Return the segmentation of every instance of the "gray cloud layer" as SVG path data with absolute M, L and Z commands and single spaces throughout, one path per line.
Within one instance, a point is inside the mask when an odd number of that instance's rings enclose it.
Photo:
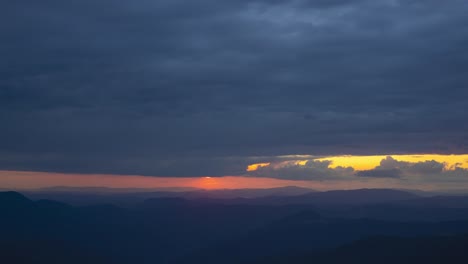
M 147 0 L 66 0 L 15 0 L 0 3 L 0 123 L 0 169 L 14 169 L 77 172 L 126 173 L 173 176 L 239 174 L 251 160 L 251 156 L 396 153 L 468 153 L 468 114 L 468 76 L 468 2 L 463 0 L 348 0 L 311 1 L 244 0 L 238 1 L 208 0 L 192 1 L 170 0 L 153 1 Z

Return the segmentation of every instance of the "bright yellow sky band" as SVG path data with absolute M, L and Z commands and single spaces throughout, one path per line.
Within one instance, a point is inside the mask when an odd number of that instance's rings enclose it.
M 325 160 L 332 161 L 330 168 L 343 167 L 351 167 L 357 170 L 368 170 L 373 169 L 380 164 L 380 162 L 388 156 L 390 156 L 396 160 L 414 163 L 434 160 L 435 161 L 446 164 L 446 169 L 450 169 L 456 166 L 462 168 L 468 169 L 468 154 L 450 155 L 428 154 L 416 154 L 412 155 L 384 155 L 362 156 L 353 156 L 349 155 L 343 156 L 333 156 L 315 159 L 311 158 L 310 160 L 325 161 Z M 252 164 L 247 167 L 247 171 L 255 171 L 262 167 L 266 167 L 270 165 L 270 163 L 258 163 L 256 164 Z M 295 164 L 298 165 L 305 165 L 308 160 L 297 160 Z

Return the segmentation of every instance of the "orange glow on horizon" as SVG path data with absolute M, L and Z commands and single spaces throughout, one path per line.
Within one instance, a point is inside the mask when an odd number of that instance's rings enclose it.
M 34 189 L 58 186 L 71 187 L 97 187 L 120 188 L 141 188 L 145 189 L 158 188 L 186 187 L 204 189 L 228 189 L 251 188 L 273 188 L 287 186 L 300 186 L 312 188 L 320 188 L 321 185 L 310 181 L 300 181 L 250 177 L 236 176 L 232 176 L 214 177 L 210 176 L 200 177 L 165 177 L 126 175 L 90 174 L 78 174 L 58 173 L 40 172 L 18 171 L 0 171 L 0 189 Z
M 15 190 L 36 189 L 59 186 L 68 187 L 93 187 L 150 189 L 167 188 L 194 188 L 210 190 L 219 189 L 242 189 L 246 188 L 253 189 L 275 188 L 289 186 L 295 186 L 324 191 L 324 190 L 372 188 L 401 188 L 402 186 L 396 181 L 389 179 L 374 179 L 371 182 L 366 179 L 355 181 L 343 181 L 331 180 L 327 181 L 297 180 L 287 180 L 263 177 L 230 176 L 216 177 L 187 177 L 183 178 L 175 177 L 165 177 L 122 175 L 84 174 L 72 174 L 40 172 L 12 171 L 0 171 L 0 189 L 7 190 Z M 430 183 L 419 183 L 413 188 L 423 190 L 430 190 L 443 187 L 440 183 L 436 186 Z M 455 187 L 447 185 L 447 189 Z M 410 185 L 405 185 L 407 189 Z

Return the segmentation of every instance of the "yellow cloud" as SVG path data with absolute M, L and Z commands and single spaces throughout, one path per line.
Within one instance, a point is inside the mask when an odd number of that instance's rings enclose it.
M 446 165 L 446 169 L 452 168 L 456 166 L 463 168 L 468 168 L 468 154 L 458 155 L 450 155 L 428 154 L 418 154 L 414 155 L 386 155 L 364 156 L 336 156 L 321 158 L 316 160 L 322 161 L 327 160 L 332 161 L 330 168 L 335 168 L 339 166 L 346 167 L 352 167 L 356 170 L 368 170 L 373 169 L 380 164 L 380 161 L 388 156 L 390 156 L 396 160 L 401 161 L 414 163 L 428 161 L 433 160 Z
M 298 165 L 302 166 L 307 165 L 305 164 L 309 161 L 307 160 L 298 160 L 300 161 L 296 161 L 295 164 Z
M 266 167 L 270 165 L 270 163 L 255 163 L 257 164 L 252 164 L 247 166 L 247 171 L 250 172 L 255 171 L 262 167 Z

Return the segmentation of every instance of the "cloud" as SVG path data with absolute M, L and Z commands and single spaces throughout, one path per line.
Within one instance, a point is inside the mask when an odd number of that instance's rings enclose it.
M 390 156 L 388 156 L 381 161 L 379 166 L 371 170 L 366 170 L 357 172 L 357 176 L 368 177 L 400 177 L 405 176 L 412 177 L 410 176 L 438 175 L 442 175 L 446 170 L 446 164 L 433 160 L 429 160 L 421 162 L 415 162 L 399 161 Z
M 264 177 L 294 180 L 328 180 L 345 179 L 348 177 L 353 175 L 354 169 L 351 167 L 344 167 L 330 168 L 331 161 L 326 160 L 322 161 L 318 160 L 286 160 L 273 163 L 267 166 L 257 167 L 257 169 L 248 172 L 248 175 L 256 177 Z
M 391 156 L 387 156 L 381 160 L 379 165 L 372 169 L 366 170 L 358 170 L 352 166 L 333 166 L 333 156 L 327 161 L 327 157 L 317 158 L 312 158 L 308 160 L 297 160 L 285 158 L 284 160 L 277 159 L 258 167 L 254 170 L 247 171 L 247 176 L 258 177 L 264 177 L 293 180 L 312 181 L 349 182 L 367 182 L 365 183 L 375 182 L 400 185 L 403 187 L 415 186 L 425 184 L 436 184 L 440 187 L 448 184 L 450 188 L 463 186 L 468 183 L 468 169 L 461 167 L 463 164 L 450 164 L 433 160 L 417 161 L 411 161 L 397 160 Z
M 145 0 L 126 1 L 104 0 L 61 1 L 55 0 L 35 1 L 34 0 L 3 1 L 0 5 L 0 31 L 2 38 L 0 49 L 0 148 L 4 158 L 0 160 L 0 169 L 159 175 L 222 175 L 242 171 L 253 156 L 276 156 L 292 154 L 329 155 L 391 153 L 468 153 L 468 121 L 464 110 L 468 107 L 467 83 L 468 3 L 462 0 L 440 1 L 373 1 L 361 0 L 305 1 L 249 0 L 235 1 L 213 0 L 190 1 L 170 0 L 153 1 Z M 311 171 L 335 174 L 317 164 L 311 164 Z
M 365 177 L 387 178 L 397 178 L 401 177 L 402 172 L 398 169 L 395 168 L 391 169 L 381 169 L 365 170 L 356 172 L 357 177 L 358 176 Z

